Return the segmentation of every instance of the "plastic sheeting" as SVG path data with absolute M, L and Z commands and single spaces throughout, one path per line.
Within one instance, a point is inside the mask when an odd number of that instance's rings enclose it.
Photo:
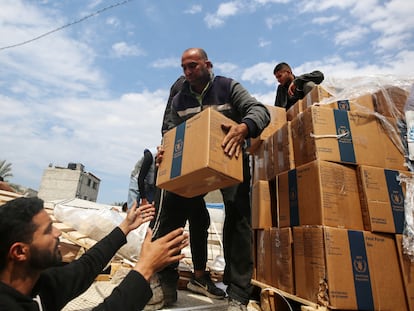
M 54 210 L 54 214 L 56 219 L 72 227 L 79 232 L 86 235 L 95 240 L 99 241 L 109 233 L 122 222 L 126 214 L 113 210 L 113 206 L 104 205 L 78 199 L 74 199 L 66 202 L 56 203 Z M 149 223 L 145 223 L 138 228 L 130 232 L 127 237 L 127 244 L 120 248 L 118 252 L 119 254 L 127 259 L 134 261 L 138 259 L 143 241 L 145 237 Z
M 393 142 L 404 156 L 405 160 L 405 164 L 410 172 L 414 172 L 414 77 L 400 77 L 389 75 L 382 76 L 370 76 L 348 79 L 335 79 L 329 78 L 323 82 L 322 86 L 328 90 L 333 95 L 336 100 L 355 98 L 369 93 L 373 95 L 375 111 L 370 111 L 366 108 L 361 106 L 361 110 L 374 115 L 378 120 Z M 414 176 L 408 177 L 400 175 L 400 182 L 406 184 L 406 191 L 404 201 L 405 222 L 403 233 L 403 251 L 414 263 Z M 333 98 L 327 98 L 320 102 L 319 105 L 326 103 L 332 102 Z M 393 120 L 396 122 L 389 122 Z

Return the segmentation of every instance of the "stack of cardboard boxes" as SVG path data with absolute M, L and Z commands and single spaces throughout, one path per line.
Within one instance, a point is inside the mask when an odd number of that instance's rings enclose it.
M 357 96 L 353 98 L 338 99 L 322 86 L 318 86 L 309 94 L 286 112 L 277 107 L 268 107 L 272 115 L 284 115 L 287 119 L 272 118 L 272 132 L 267 134 L 252 150 L 252 224 L 255 231 L 255 279 L 303 299 L 334 309 L 345 310 L 414 310 L 414 265 L 402 254 L 401 237 L 404 226 L 404 205 L 405 189 L 398 179 L 399 174 L 411 176 L 406 167 L 404 145 L 397 123 L 407 93 L 394 87 L 381 89 L 376 92 Z

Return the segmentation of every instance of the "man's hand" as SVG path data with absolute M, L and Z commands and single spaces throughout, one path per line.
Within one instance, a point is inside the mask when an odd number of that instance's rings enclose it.
M 184 228 L 179 228 L 152 242 L 152 230 L 149 228 L 141 248 L 141 252 L 138 261 L 133 269 L 137 271 L 148 281 L 155 272 L 159 271 L 166 266 L 172 263 L 177 262 L 185 257 L 185 254 L 180 254 L 181 250 L 189 244 L 188 239 L 188 234 L 184 234 Z
M 163 159 L 164 151 L 163 147 L 164 146 L 161 145 L 157 146 L 157 153 L 155 158 L 156 160 L 156 167 L 160 167 L 159 166 Z
M 119 226 L 125 235 L 128 235 L 129 232 L 139 227 L 140 225 L 153 219 L 155 214 L 155 207 L 151 204 L 142 205 L 139 207 L 137 207 L 137 202 L 135 201 L 130 209 L 127 213 L 126 217 Z
M 234 154 L 236 158 L 238 158 L 242 150 L 244 144 L 245 138 L 248 133 L 248 129 L 245 123 L 235 125 L 229 124 L 221 124 L 221 128 L 227 133 L 223 140 L 222 144 L 225 154 L 231 158 Z

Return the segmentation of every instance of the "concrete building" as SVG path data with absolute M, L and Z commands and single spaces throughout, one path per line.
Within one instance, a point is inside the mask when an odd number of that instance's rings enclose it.
M 69 163 L 67 168 L 49 165 L 45 170 L 43 174 L 38 195 L 43 201 L 48 201 L 62 199 L 69 199 L 78 198 L 89 201 L 96 202 L 98 196 L 100 181 L 100 179 L 91 173 L 84 171 L 84 165 L 77 163 Z

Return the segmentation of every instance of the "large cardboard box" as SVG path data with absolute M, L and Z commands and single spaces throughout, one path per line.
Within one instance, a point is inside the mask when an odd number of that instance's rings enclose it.
M 273 147 L 273 154 L 270 156 L 273 161 L 273 171 L 271 172 L 271 176 L 274 177 L 283 172 L 295 167 L 294 161 L 293 148 L 292 136 L 291 131 L 291 122 L 289 121 L 277 131 L 276 131 L 271 138 Z
M 317 160 L 297 167 L 295 171 L 290 171 L 286 174 L 280 174 L 278 181 L 278 197 L 279 223 L 280 227 L 285 227 L 299 225 L 322 225 L 359 230 L 363 230 L 363 223 L 357 181 L 356 168 L 336 163 Z
M 400 234 L 396 234 L 396 242 L 400 265 L 403 278 L 406 296 L 409 308 L 410 311 L 414 311 L 414 262 L 411 261 L 407 254 L 405 254 L 403 247 L 403 236 Z
M 389 117 L 398 118 L 404 118 L 404 109 L 409 93 L 408 91 L 398 86 L 393 86 L 389 85 L 387 86 L 383 86 L 375 92 L 373 94 L 373 98 L 375 109 L 379 113 Z
M 323 101 L 334 96 L 332 90 L 329 90 L 323 86 L 317 84 L 303 99 L 299 100 L 292 106 L 288 109 L 287 114 L 287 120 L 291 121 L 300 113 L 304 111 L 309 107 L 315 104 Z
M 406 170 L 403 152 L 390 139 L 391 131 L 388 127 L 393 125 L 387 120 L 383 120 L 379 121 L 375 115 L 356 111 L 346 111 L 326 108 L 322 107 L 312 106 L 302 113 L 291 122 L 295 163 L 297 167 L 316 159 L 343 163 L 348 164 L 355 164 L 368 165 L 393 169 Z M 392 135 L 393 138 L 397 139 L 396 135 Z
M 260 146 L 256 150 L 252 156 L 253 158 L 253 181 L 262 180 L 272 180 L 279 174 L 290 169 L 294 168 L 293 145 L 291 131 L 290 122 L 287 122 L 272 135 L 264 140 Z
M 271 188 L 271 185 L 274 185 L 274 182 L 259 180 L 253 184 L 252 191 L 252 229 L 267 229 L 277 225 L 272 221 L 278 217 L 272 215 L 276 213 L 275 200 L 272 200 L 272 195 L 275 196 L 275 187 L 273 186 L 273 192 Z
M 253 162 L 253 181 L 255 182 L 259 180 L 268 180 L 274 177 L 273 172 L 274 172 L 273 151 L 274 146 L 273 141 L 270 136 L 264 140 L 257 148 L 252 156 Z
M 407 306 L 395 243 L 393 235 L 377 234 L 369 232 L 326 227 L 293 227 L 296 296 L 327 306 L 331 309 L 350 310 L 407 310 Z
M 271 257 L 271 281 L 270 285 L 289 293 L 295 294 L 293 261 L 293 236 L 291 228 L 271 228 L 270 231 Z
M 256 230 L 256 236 L 257 240 L 256 244 L 257 248 L 256 261 L 257 266 L 256 267 L 256 277 L 258 281 L 267 284 L 271 284 L 271 255 L 270 232 L 270 228 L 266 229 L 260 229 Z
M 322 107 L 350 111 L 360 111 L 368 113 L 374 112 L 374 105 L 373 101 L 372 94 L 368 93 L 367 94 L 359 96 L 349 99 L 338 99 L 333 97 L 325 99 L 321 103 L 317 104 Z
M 322 101 L 332 97 L 334 96 L 333 94 L 334 92 L 325 86 L 320 85 L 316 85 L 312 90 L 312 91 L 307 94 L 303 99 L 304 110 L 308 107 L 316 103 L 322 102 Z
M 408 177 L 410 176 L 408 172 L 362 165 L 358 167 L 358 182 L 360 193 L 361 204 L 364 227 L 367 231 L 391 233 L 403 233 L 405 216 L 404 211 L 405 185 L 398 180 L 399 175 L 402 174 Z
M 280 128 L 287 122 L 286 116 L 286 112 L 285 108 L 275 106 L 265 105 L 268 110 L 270 114 L 270 122 L 266 128 L 262 132 L 259 137 L 253 138 L 248 139 L 248 145 L 247 152 L 254 153 L 262 142 L 269 137 Z
M 302 99 L 299 99 L 297 102 L 286 111 L 286 117 L 288 121 L 292 121 L 295 117 L 306 109 L 306 107 Z
M 277 189 L 276 193 L 277 197 L 277 204 L 278 226 L 281 227 L 299 226 L 299 212 L 297 173 L 295 168 L 291 170 L 287 171 L 280 174 L 276 177 L 276 185 Z
M 243 181 L 242 157 L 228 157 L 224 152 L 221 144 L 225 136 L 225 134 L 221 128 L 221 124 L 226 123 L 236 123 L 212 108 L 209 108 L 196 115 L 164 134 L 163 141 L 164 155 L 163 160 L 158 168 L 157 181 L 157 186 L 185 197 L 192 197 L 218 189 L 239 183 Z

